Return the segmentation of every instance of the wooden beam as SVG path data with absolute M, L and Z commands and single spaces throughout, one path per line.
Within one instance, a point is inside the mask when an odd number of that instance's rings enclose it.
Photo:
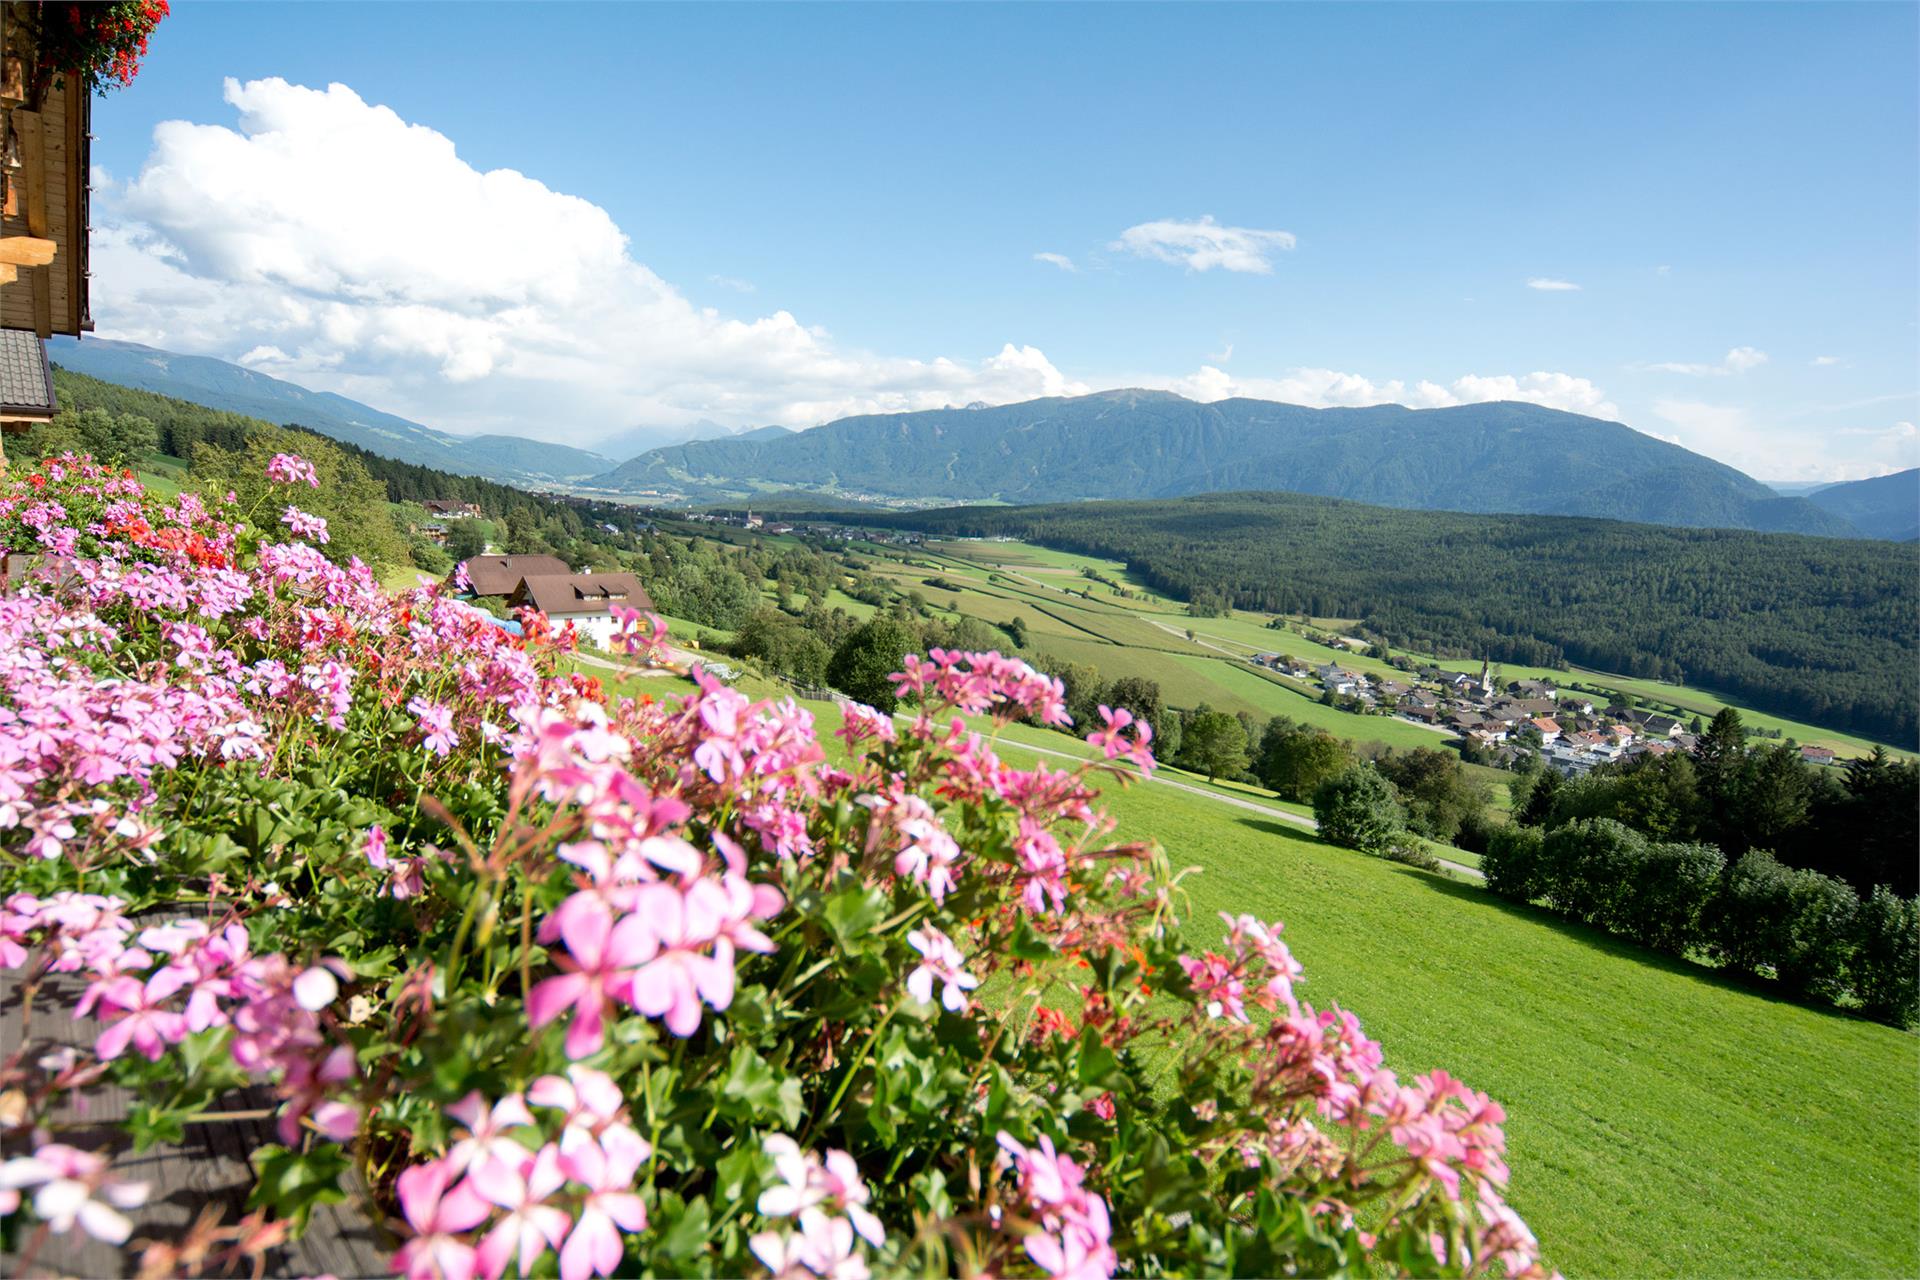
M 20 148 L 24 203 L 29 234 L 37 239 L 48 236 L 47 189 L 44 120 L 40 112 L 16 110 L 10 116 Z M 38 336 L 44 339 L 52 336 L 51 281 L 48 267 L 38 266 L 28 270 L 35 327 Z
M 24 189 L 24 202 L 29 234 L 35 237 L 46 237 L 48 233 L 47 194 L 44 122 L 40 112 L 16 110 L 11 114 L 13 128 L 20 145 L 21 168 L 20 173 Z
M 0 263 L 22 266 L 43 266 L 52 263 L 57 253 L 57 244 L 51 239 L 26 236 L 0 236 Z

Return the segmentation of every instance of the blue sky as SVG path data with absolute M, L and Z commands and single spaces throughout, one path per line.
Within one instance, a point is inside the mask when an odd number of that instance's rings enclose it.
M 1446 403 L 1511 395 L 1622 420 L 1770 479 L 1854 477 L 1920 462 L 1920 257 L 1920 36 L 1914 5 L 952 6 L 182 5 L 156 35 L 142 78 L 98 106 L 100 331 L 232 359 L 449 428 L 502 430 L 583 444 L 640 425 L 817 421 L 837 414 L 1128 385 L 1328 403 Z

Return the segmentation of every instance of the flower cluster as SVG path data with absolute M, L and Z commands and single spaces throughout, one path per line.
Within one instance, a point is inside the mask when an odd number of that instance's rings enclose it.
M 312 463 L 297 455 L 282 453 L 274 455 L 267 466 L 265 474 L 269 480 L 278 485 L 293 485 L 303 482 L 315 489 L 319 488 L 318 475 Z
M 868 1207 L 871 1195 L 855 1161 L 843 1150 L 828 1150 L 824 1160 L 783 1133 L 765 1137 L 761 1150 L 772 1159 L 778 1182 L 761 1192 L 755 1208 L 768 1218 L 795 1220 L 796 1231 L 762 1231 L 751 1238 L 750 1247 L 755 1256 L 780 1280 L 799 1280 L 811 1276 L 842 1280 L 865 1280 L 870 1271 L 855 1238 L 878 1250 L 887 1242 L 884 1227 Z
M 346 1167 L 347 1142 L 398 1219 L 398 1273 L 449 1280 L 767 1271 L 790 1280 L 864 1280 L 871 1270 L 1105 1278 L 1129 1267 L 1542 1274 L 1538 1245 L 1501 1194 L 1507 1178 L 1500 1106 L 1440 1071 L 1401 1083 L 1352 1014 L 1299 1002 L 1300 972 L 1275 923 L 1229 916 L 1222 941 L 1195 946 L 1176 920 L 1174 880 L 1149 846 L 1113 843 L 1092 780 L 1152 768 L 1150 727 L 1107 707 L 1084 766 L 1009 766 L 966 717 L 1067 723 L 1060 682 L 994 652 L 909 655 L 894 683 L 919 706 L 912 721 L 846 707 L 835 762 L 796 701 L 756 702 L 696 666 L 681 697 L 610 699 L 596 681 L 560 671 L 569 640 L 533 613 L 519 638 L 432 587 L 389 595 L 363 564 L 329 562 L 297 508 L 283 522 L 304 541 L 266 541 L 218 499 L 159 502 L 83 459 L 58 459 L 0 483 L 0 544 L 41 559 L 0 598 L 0 965 L 69 999 L 90 1044 L 0 1062 L 0 1094 L 25 1115 L 0 1127 L 0 1213 L 125 1241 L 140 1194 L 58 1133 L 58 1105 L 104 1080 L 152 1093 L 151 1123 L 184 1122 L 241 1082 L 274 1090 L 285 1162 L 270 1212 L 149 1246 L 150 1259 L 261 1260 Z M 622 625 L 632 654 L 670 665 L 660 620 L 632 614 Z M 1150 1192 L 1170 1158 L 1193 1172 L 1178 1224 Z M 268 468 L 276 485 L 319 484 L 311 465 L 282 454 Z M 1160 1097 L 1143 1062 L 1170 1057 L 1182 1095 Z
M 996 1136 L 1004 1160 L 1015 1173 L 1021 1195 L 1038 1218 L 1038 1229 L 1025 1237 L 1024 1246 L 1029 1257 L 1055 1280 L 1102 1280 L 1113 1275 L 1119 1262 L 1111 1244 L 1111 1225 L 1105 1200 L 1085 1190 L 1085 1173 L 1075 1161 L 1057 1152 L 1051 1138 L 1043 1135 L 1036 1146 L 1029 1149 L 1003 1130 Z
M 924 660 L 913 654 L 904 655 L 903 671 L 890 677 L 900 696 L 936 702 L 968 714 L 989 714 L 1001 720 L 1030 719 L 1044 725 L 1066 727 L 1072 724 L 1066 710 L 1064 684 L 1057 678 L 1044 675 L 1023 661 L 993 652 L 962 652 L 933 648 Z
M 396 1272 L 410 1280 L 497 1280 L 510 1269 L 525 1278 L 546 1253 L 557 1250 L 561 1280 L 583 1280 L 616 1274 L 623 1251 L 622 1235 L 646 1231 L 649 1221 L 643 1200 L 632 1190 L 637 1173 L 652 1155 L 652 1148 L 629 1124 L 619 1088 L 606 1074 L 575 1066 L 564 1076 L 541 1076 L 524 1092 L 505 1095 L 490 1104 L 476 1091 L 447 1109 L 462 1127 L 446 1155 L 408 1168 L 398 1177 L 397 1194 L 410 1237 L 393 1260 Z M 528 1105 L 561 1114 L 559 1137 L 553 1139 Z

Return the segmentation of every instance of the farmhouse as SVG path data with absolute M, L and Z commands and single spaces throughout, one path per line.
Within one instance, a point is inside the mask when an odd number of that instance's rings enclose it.
M 1811 745 L 1801 747 L 1801 758 L 1805 763 L 1817 765 L 1831 765 L 1836 763 L 1836 754 L 1831 748 Z
M 555 623 L 571 623 L 581 639 L 603 648 L 608 647 L 619 624 L 612 611 L 615 606 L 648 611 L 655 609 L 652 600 L 631 573 L 579 574 L 563 573 L 524 577 L 507 601 L 512 607 L 535 607 Z
M 513 594 L 525 578 L 535 576 L 568 575 L 571 567 L 557 557 L 546 555 L 510 555 L 506 556 L 475 556 L 464 563 L 473 597 L 506 597 Z M 447 582 L 453 583 L 451 575 Z
M 478 518 L 481 514 L 479 506 L 474 503 L 442 499 L 428 499 L 421 504 L 430 515 L 446 519 Z
M 56 333 L 77 337 L 93 329 L 89 303 L 90 96 L 79 75 L 61 74 L 39 48 L 37 6 L 5 4 L 6 54 L 0 80 L 0 142 L 4 142 L 5 164 L 0 166 L 0 433 L 24 431 L 58 412 L 44 341 Z

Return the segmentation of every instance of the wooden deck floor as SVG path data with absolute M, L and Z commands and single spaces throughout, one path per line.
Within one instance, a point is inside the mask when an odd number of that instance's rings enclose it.
M 115 1124 L 140 1100 L 125 1089 L 104 1082 L 87 1090 L 85 1112 L 69 1107 L 51 1116 L 69 1146 L 109 1153 L 116 1177 L 150 1186 L 148 1202 L 127 1214 L 134 1222 L 133 1236 L 122 1249 L 77 1234 L 47 1239 L 24 1271 L 17 1258 L 0 1252 L 0 1276 L 20 1280 L 30 1277 L 84 1277 L 90 1280 L 136 1275 L 143 1241 L 176 1241 L 209 1206 L 221 1209 L 223 1222 L 231 1224 L 243 1216 L 254 1178 L 247 1156 L 258 1147 L 277 1142 L 271 1118 L 192 1124 L 180 1146 L 159 1145 L 137 1154 Z M 388 1275 L 393 1242 L 362 1213 L 363 1198 L 355 1194 L 342 1204 L 317 1208 L 303 1236 L 269 1255 L 268 1275 L 278 1277 L 334 1276 L 341 1280 Z M 44 982 L 34 1004 L 29 1052 L 37 1056 L 64 1046 L 90 1048 L 102 1028 L 96 1020 L 69 1016 L 83 984 L 65 975 Z M 0 973 L 0 1062 L 21 1049 L 22 984 L 17 973 Z M 227 1096 L 215 1109 L 247 1112 L 276 1106 L 271 1090 L 257 1088 Z M 25 1153 L 18 1135 L 4 1147 L 7 1156 Z

